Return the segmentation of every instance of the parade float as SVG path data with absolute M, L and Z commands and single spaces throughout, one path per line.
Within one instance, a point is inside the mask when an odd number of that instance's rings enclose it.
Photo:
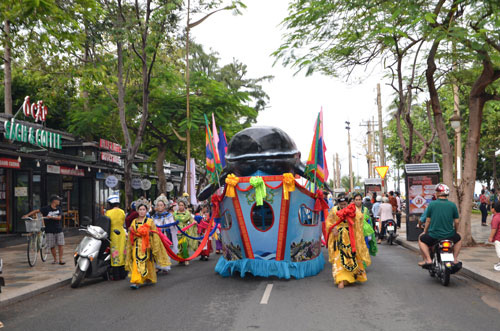
M 257 276 L 287 278 L 294 277 L 298 279 L 318 274 L 323 268 L 325 263 L 321 248 L 322 222 L 327 206 L 321 189 L 314 193 L 298 183 L 305 175 L 307 167 L 300 161 L 300 153 L 292 139 L 281 129 L 273 127 L 252 127 L 241 131 L 234 136 L 229 143 L 225 159 L 226 165 L 218 177 L 218 181 L 205 188 L 198 196 L 199 200 L 211 199 L 216 222 L 221 224 L 221 232 L 223 252 L 214 270 L 222 276 L 228 276 L 238 273 L 243 277 L 248 273 Z M 323 158 L 324 153 L 322 140 L 316 136 L 315 146 L 320 144 Z M 310 149 L 316 153 L 317 146 Z

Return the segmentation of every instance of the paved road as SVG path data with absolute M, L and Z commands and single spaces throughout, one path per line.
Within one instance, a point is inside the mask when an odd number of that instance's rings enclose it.
M 415 266 L 418 259 L 416 255 L 398 246 L 387 246 L 383 245 L 369 270 L 367 283 L 339 290 L 333 286 L 329 263 L 319 276 L 301 280 L 284 280 L 247 277 L 243 279 L 239 277 L 223 278 L 214 273 L 215 259 L 205 262 L 195 261 L 188 267 L 175 266 L 169 275 L 159 277 L 158 284 L 135 291 L 128 288 L 128 282 L 94 282 L 74 291 L 68 286 L 11 306 L 0 312 L 0 321 L 4 322 L 6 330 L 190 330 L 328 330 L 496 330 L 500 324 L 500 292 L 460 276 L 453 277 L 450 286 L 446 288 Z M 273 285 L 268 304 L 260 304 L 268 283 Z

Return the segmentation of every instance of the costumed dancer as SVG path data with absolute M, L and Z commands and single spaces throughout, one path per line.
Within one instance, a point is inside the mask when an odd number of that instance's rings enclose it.
M 119 208 L 120 204 L 120 196 L 115 194 L 108 197 L 107 201 L 109 205 L 109 207 L 105 214 L 111 221 L 110 228 L 110 242 L 111 264 L 111 280 L 120 280 L 126 277 L 124 266 L 125 266 L 126 243 L 126 231 L 124 227 L 125 223 L 125 212 Z M 119 230 L 119 234 L 114 233 L 115 230 Z
M 187 209 L 188 201 L 184 198 L 180 198 L 177 202 L 178 208 L 176 212 L 174 212 L 174 220 L 179 222 L 177 226 L 182 229 L 186 227 L 194 222 L 192 215 Z M 185 259 L 189 257 L 189 251 L 190 249 L 194 251 L 197 249 L 197 241 L 196 241 L 185 236 L 180 232 L 178 235 L 178 256 Z M 197 228 L 195 224 L 189 228 L 186 232 L 189 236 L 196 237 L 197 235 Z M 179 264 L 189 265 L 188 261 L 184 262 L 179 262 Z
M 164 194 L 160 194 L 154 202 L 155 209 L 155 213 L 153 216 L 153 220 L 156 226 L 163 226 L 169 223 L 173 223 L 173 218 L 171 214 L 167 210 L 168 200 Z M 162 267 L 157 264 L 155 264 L 157 271 L 167 272 L 170 270 L 170 266 Z M 170 241 L 171 236 L 168 236 L 169 228 L 161 228 L 161 232 L 169 237 Z M 176 240 L 177 242 L 177 237 Z
M 363 215 L 356 207 L 353 203 L 347 206 L 347 202 L 345 197 L 341 196 L 338 202 L 338 206 L 332 209 L 326 221 L 328 237 L 328 242 L 329 260 L 332 265 L 332 273 L 335 283 L 341 288 L 348 284 L 358 282 L 365 282 L 367 279 L 365 268 L 363 262 L 368 266 L 372 263 L 365 242 L 363 235 Z
M 208 228 L 210 219 L 210 213 L 208 205 L 204 205 L 201 210 L 199 217 L 201 217 L 201 218 L 198 223 L 198 235 L 205 235 L 206 232 Z M 201 251 L 200 256 L 200 260 L 204 261 L 208 261 L 210 254 L 212 251 L 211 237 L 209 239 L 205 245 L 204 249 Z M 197 217 L 199 216 L 195 216 L 195 218 Z
M 129 273 L 131 285 L 131 289 L 138 289 L 140 284 L 145 282 L 152 283 L 156 283 L 157 279 L 155 268 L 155 263 L 161 267 L 172 265 L 158 234 L 156 226 L 151 218 L 146 217 L 148 209 L 148 202 L 145 200 L 140 200 L 135 203 L 139 217 L 133 220 L 129 230 L 129 240 L 127 240 L 127 252 L 125 268 Z
M 368 249 L 370 255 L 375 256 L 378 251 L 378 249 L 375 236 L 375 232 L 371 223 L 369 211 L 367 207 L 363 204 L 362 195 L 359 193 L 354 193 L 354 203 L 357 210 L 363 214 L 363 234 L 365 238 L 365 242 Z M 365 200 L 366 202 L 366 197 Z M 365 267 L 366 269 L 366 264 Z

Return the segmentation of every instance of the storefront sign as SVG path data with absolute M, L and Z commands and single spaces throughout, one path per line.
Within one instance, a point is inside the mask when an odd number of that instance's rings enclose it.
M 106 152 L 101 152 L 101 160 L 103 161 L 110 162 L 121 165 L 121 161 L 120 157 Z
M 146 191 L 150 189 L 152 184 L 150 183 L 152 182 L 147 179 L 143 179 L 141 182 L 141 186 L 142 190 Z
M 61 135 L 56 133 L 51 132 L 44 129 L 39 129 L 27 126 L 19 123 L 17 123 L 14 118 L 10 121 L 6 121 L 4 124 L 5 134 L 4 132 L 4 137 L 9 140 L 27 143 L 38 146 L 43 147 L 59 149 L 62 149 L 61 144 Z
M 60 174 L 62 175 L 79 176 L 83 177 L 85 175 L 83 169 L 78 169 L 67 167 L 60 166 Z
M 0 158 L 0 167 L 7 168 L 13 168 L 18 169 L 20 168 L 20 164 L 16 159 L 4 158 Z
M 118 180 L 115 176 L 111 175 L 107 177 L 105 181 L 106 186 L 110 187 L 108 188 L 113 188 L 118 184 Z
M 27 197 L 28 195 L 28 187 L 15 187 L 14 190 L 14 196 L 17 197 Z
M 118 153 L 122 153 L 122 149 L 121 145 L 108 141 L 104 139 L 100 139 L 100 148 L 101 148 Z
M 174 188 L 174 187 L 173 183 L 169 182 L 167 182 L 166 186 L 166 190 L 167 192 L 171 192 Z
M 22 108 L 23 106 L 23 112 L 26 117 L 30 117 L 30 116 L 34 118 L 36 122 L 40 121 L 41 122 L 45 122 L 48 113 L 48 109 L 47 106 L 43 105 L 43 101 L 41 100 L 35 103 L 31 104 L 30 103 L 30 97 L 26 95 Z
M 132 188 L 138 190 L 136 189 L 141 189 L 141 179 L 139 178 L 134 178 L 131 180 L 131 184 Z
M 101 172 L 97 172 L 96 175 L 96 179 L 105 179 L 107 175 L 105 173 Z
M 60 174 L 60 167 L 55 165 L 47 165 L 47 173 L 58 174 Z

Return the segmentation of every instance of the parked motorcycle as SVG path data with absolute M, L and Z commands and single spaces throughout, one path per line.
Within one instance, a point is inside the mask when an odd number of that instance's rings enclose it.
M 435 277 L 440 280 L 441 284 L 444 286 L 448 286 L 450 281 L 450 276 L 455 273 L 459 271 L 462 267 L 462 263 L 460 262 L 457 264 L 453 264 L 454 259 L 453 252 L 453 248 L 454 244 L 452 241 L 445 239 L 441 240 L 432 247 L 430 251 L 432 261 L 431 265 L 423 266 L 428 270 L 431 277 Z
M 103 216 L 98 219 L 98 225 L 92 225 L 84 226 L 79 230 L 87 233 L 87 234 L 77 247 L 74 256 L 75 270 L 71 282 L 71 287 L 76 288 L 79 286 L 84 278 L 97 278 L 101 277 L 105 280 L 108 280 L 111 266 L 110 259 L 111 261 L 108 233 L 110 225 L 110 221 L 109 218 Z M 115 234 L 120 234 L 120 231 L 115 230 Z

